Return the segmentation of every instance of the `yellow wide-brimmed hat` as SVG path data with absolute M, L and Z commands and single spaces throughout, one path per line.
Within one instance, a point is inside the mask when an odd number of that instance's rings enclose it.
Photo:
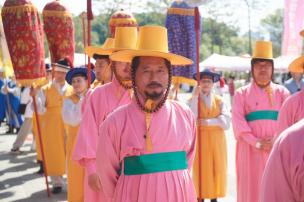
M 107 38 L 102 46 L 89 46 L 85 48 L 85 52 L 89 57 L 93 57 L 95 55 L 93 54 L 104 55 L 108 55 L 112 54 L 113 51 L 111 50 L 113 47 L 114 43 L 114 39 L 112 38 Z
M 111 48 L 112 52 L 124 50 L 135 49 L 136 47 L 138 36 L 138 31 L 137 27 L 116 27 L 115 32 L 115 37 L 113 43 L 113 47 Z
M 252 58 L 255 59 L 273 59 L 272 44 L 270 41 L 256 41 L 255 48 L 253 52 L 253 54 Z
M 304 73 L 304 56 L 301 56 L 297 58 L 293 61 L 292 62 L 288 67 L 288 71 L 290 72 L 297 73 Z
M 172 65 L 189 65 L 193 63 L 192 60 L 182 56 L 171 53 L 168 50 L 168 45 L 167 28 L 160 26 L 152 26 L 149 25 L 140 27 L 139 31 L 139 35 L 137 44 L 137 48 L 133 50 L 128 50 L 116 52 L 110 56 L 111 60 L 118 61 L 127 62 L 131 62 L 134 57 L 139 56 L 146 56 L 159 57 L 164 58 L 170 61 Z

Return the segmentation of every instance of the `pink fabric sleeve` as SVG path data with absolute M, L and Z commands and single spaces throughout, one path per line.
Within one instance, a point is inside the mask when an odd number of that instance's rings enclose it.
M 299 153 L 294 154 L 298 156 L 297 162 L 294 163 L 292 169 L 290 169 L 290 173 L 292 176 L 291 180 L 294 198 L 297 200 L 295 201 L 304 201 L 304 165 L 303 158 L 304 156 L 302 152 L 301 155 L 299 155 L 297 154 Z M 300 159 L 299 156 L 302 157 Z M 303 152 L 303 149 L 302 150 Z
M 237 91 L 235 95 L 233 100 L 232 115 L 232 121 L 233 129 L 236 140 L 242 140 L 246 142 L 250 145 L 254 147 L 255 147 L 256 144 L 258 140 L 257 138 L 253 136 L 251 129 L 247 122 L 245 118 L 245 106 L 243 97 L 240 91 Z
M 276 144 L 270 155 L 270 157 L 267 163 L 262 181 L 261 194 L 261 202 L 280 202 L 278 201 L 290 202 L 293 197 L 290 189 L 288 183 L 286 176 L 285 169 L 283 166 L 282 161 L 278 147 L 278 144 Z
M 292 105 L 293 103 L 291 99 L 290 98 L 290 92 L 285 88 L 283 88 L 283 92 L 281 93 L 282 97 L 282 105 L 279 111 L 279 114 L 277 122 L 278 123 L 277 125 L 276 138 L 286 129 L 292 125 L 293 123 L 293 117 L 292 117 L 294 113 L 292 112 L 291 112 L 293 108 Z
M 293 113 L 294 115 L 292 108 L 293 110 L 291 99 L 287 99 L 284 103 L 279 112 L 278 121 L 278 126 L 277 135 L 279 135 L 286 129 L 292 125 L 293 117 L 292 119 Z
M 84 159 L 85 162 L 84 163 L 85 166 L 87 171 L 87 174 L 90 175 L 94 173 L 96 173 L 96 159 Z
M 89 98 L 93 91 L 93 89 L 88 89 L 88 90 L 82 102 L 81 109 L 82 114 L 84 114 L 86 106 L 87 106 L 87 101 L 88 103 Z
M 116 130 L 115 123 L 111 118 L 107 118 L 101 126 L 99 131 L 103 134 L 101 139 L 100 135 L 98 142 L 97 154 L 96 165 L 97 172 L 99 176 L 102 186 L 104 192 L 107 197 L 113 198 L 115 190 L 116 185 L 119 177 L 120 166 L 119 155 L 119 143 L 116 141 L 120 141 L 115 138 L 116 134 Z
M 261 195 L 261 202 L 289 202 L 304 201 L 304 173 L 303 150 L 303 146 L 301 145 L 297 147 L 297 142 L 302 142 L 299 144 L 303 144 L 303 139 L 296 137 L 293 142 L 286 140 L 281 141 L 283 138 L 280 137 L 276 143 L 271 153 L 265 169 L 264 175 L 262 180 Z M 286 136 L 285 132 L 281 135 Z
M 194 116 L 190 110 L 189 111 L 189 115 L 190 113 L 189 117 L 192 131 L 193 131 L 191 146 L 187 154 L 188 164 L 188 168 L 191 172 L 193 166 L 193 162 L 195 157 L 196 145 L 196 138 L 197 134 L 196 123 L 196 118 L 195 120 Z
M 93 102 L 94 98 L 92 94 L 88 99 L 87 97 L 86 103 L 85 112 L 84 112 L 78 133 L 77 141 L 75 147 L 73 154 L 73 160 L 77 161 L 80 165 L 88 169 L 91 169 L 92 172 L 93 165 L 92 167 L 92 162 L 94 162 L 96 157 L 96 153 L 98 136 L 98 129 L 96 117 L 96 110 Z M 98 109 L 101 110 L 103 109 Z
M 284 101 L 291 95 L 289 91 L 289 90 L 284 87 L 283 98 Z

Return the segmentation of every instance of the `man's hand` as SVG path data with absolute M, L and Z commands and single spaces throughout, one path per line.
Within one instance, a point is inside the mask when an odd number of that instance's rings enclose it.
M 37 88 L 35 88 L 31 87 L 30 92 L 30 96 L 34 97 L 35 96 L 37 95 Z
M 6 95 L 9 91 L 7 86 L 4 86 L 3 89 L 3 90 Z
M 273 145 L 273 141 L 272 138 L 267 138 L 263 139 L 260 139 L 259 141 L 261 145 L 260 149 L 259 147 L 260 150 L 269 151 L 271 150 Z
M 101 190 L 101 184 L 99 179 L 99 175 L 98 177 L 97 173 L 92 173 L 94 174 L 89 175 L 88 179 L 88 183 L 91 189 L 97 192 Z
M 199 125 L 204 126 L 208 126 L 209 122 L 208 123 L 208 119 L 199 119 Z
M 194 95 L 193 93 L 194 96 L 199 96 L 199 95 L 201 91 L 201 86 L 197 86 L 194 91 Z

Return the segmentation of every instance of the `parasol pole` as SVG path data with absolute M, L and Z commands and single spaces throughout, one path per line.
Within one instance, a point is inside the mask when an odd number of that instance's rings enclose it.
M 85 24 L 86 16 L 87 14 L 84 12 L 80 14 L 81 20 L 82 18 L 82 23 L 83 37 L 83 42 L 84 48 L 87 46 L 86 41 L 86 22 Z M 87 65 L 86 61 L 87 63 L 86 56 L 87 58 L 86 54 L 86 52 L 84 56 L 85 58 L 85 66 Z
M 200 49 L 199 51 L 200 45 L 200 15 L 198 7 L 195 7 L 194 11 L 195 17 L 195 24 L 196 42 L 196 69 L 197 73 L 196 76 L 197 82 L 197 86 L 199 86 L 200 77 L 199 70 L 199 57 Z M 198 141 L 198 163 L 199 161 L 198 172 L 199 178 L 198 182 L 199 194 L 198 192 L 200 198 L 201 196 L 201 175 L 202 177 L 201 170 L 202 155 L 201 152 L 201 136 L 199 126 L 199 121 L 198 121 L 197 139 Z M 200 94 L 199 92 L 198 101 L 198 115 L 197 119 L 199 120 L 200 118 L 201 117 L 200 102 Z
M 35 95 L 32 95 L 33 103 L 34 107 L 34 111 L 36 118 L 37 129 L 38 135 L 38 140 L 40 144 L 40 148 L 41 152 L 42 161 L 44 172 L 45 181 L 47 189 L 47 194 L 49 198 L 51 195 L 50 188 L 49 190 L 48 177 L 47 170 L 46 166 L 45 157 L 44 149 L 42 140 L 40 124 L 39 119 L 37 107 L 37 104 Z M 33 87 L 31 87 L 32 89 L 33 91 Z
M 90 46 L 91 36 L 91 20 L 93 19 L 92 4 L 92 0 L 87 0 L 87 30 L 88 28 L 87 32 L 88 36 L 87 35 L 88 40 L 87 42 L 88 46 Z M 92 77 L 91 79 L 91 65 L 90 58 L 88 55 L 88 76 L 87 74 L 88 80 L 88 89 L 90 86 Z

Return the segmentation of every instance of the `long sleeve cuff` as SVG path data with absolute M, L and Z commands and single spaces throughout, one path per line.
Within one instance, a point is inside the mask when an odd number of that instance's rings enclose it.
M 223 115 L 218 116 L 217 118 L 207 119 L 206 121 L 208 125 L 213 126 L 218 126 L 222 128 L 224 130 L 230 129 L 229 128 L 229 118 L 227 118 Z
M 245 142 L 254 147 L 255 147 L 258 140 L 256 137 L 255 137 L 250 133 L 243 133 L 245 134 L 241 134 L 240 136 Z
M 85 165 L 85 166 L 87 170 L 88 175 L 90 175 L 94 173 L 96 173 L 96 159 L 89 159 L 91 160 L 86 160 Z

